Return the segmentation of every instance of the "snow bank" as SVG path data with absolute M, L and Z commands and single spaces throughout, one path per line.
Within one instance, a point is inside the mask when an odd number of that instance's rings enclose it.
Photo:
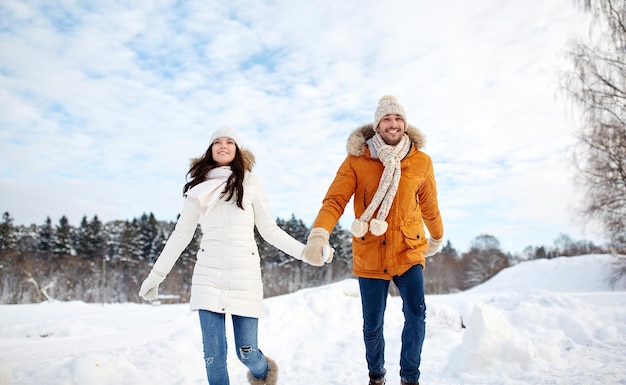
M 626 373 L 626 291 L 612 290 L 606 283 L 606 272 L 612 260 L 610 256 L 584 256 L 526 262 L 503 271 L 484 285 L 463 293 L 427 296 L 427 332 L 422 359 L 422 383 L 439 385 L 468 384 L 505 385 L 532 384 L 623 384 Z M 35 305 L 0 305 L 0 385 L 158 385 L 162 384 L 195 385 L 206 384 L 199 324 L 196 312 L 189 312 L 187 304 L 167 305 L 111 304 L 106 306 L 73 302 L 49 302 Z M 288 295 L 266 299 L 259 337 L 261 349 L 280 364 L 279 384 L 302 385 L 317 382 L 331 385 L 360 384 L 368 381 L 362 340 L 360 300 L 357 280 L 352 279 L 327 286 L 304 290 Z M 399 383 L 400 336 L 403 324 L 402 305 L 399 298 L 390 297 L 385 318 L 386 364 L 389 384 Z M 232 384 L 246 384 L 246 370 L 238 361 L 233 350 L 232 327 L 228 323 L 229 369 Z

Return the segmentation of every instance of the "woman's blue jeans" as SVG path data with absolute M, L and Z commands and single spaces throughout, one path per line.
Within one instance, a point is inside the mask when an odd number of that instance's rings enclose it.
M 230 385 L 226 361 L 227 355 L 227 343 L 225 327 L 225 314 L 216 313 L 204 310 L 199 310 L 199 316 L 202 333 L 204 357 L 208 381 L 210 385 Z M 257 339 L 258 325 L 258 319 L 254 318 L 232 315 L 234 338 L 239 360 L 248 368 L 254 377 L 261 378 L 266 376 L 268 369 L 268 365 L 265 357 L 258 347 Z
M 400 376 L 409 383 L 414 383 L 418 381 L 420 376 L 419 368 L 421 359 L 421 353 L 425 335 L 425 325 L 426 309 L 424 293 L 424 281 L 422 265 L 415 265 L 402 275 L 393 277 L 393 281 L 397 287 L 403 303 L 402 308 L 405 320 L 401 337 Z M 366 357 L 370 378 L 377 378 L 384 377 L 386 373 L 384 356 L 385 344 L 383 332 L 384 316 L 387 300 L 390 281 L 381 279 L 359 278 L 363 316 L 363 332 L 366 351 Z

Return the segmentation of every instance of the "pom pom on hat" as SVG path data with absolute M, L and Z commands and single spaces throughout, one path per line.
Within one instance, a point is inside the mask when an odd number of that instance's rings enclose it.
M 211 135 L 210 142 L 213 143 L 217 138 L 222 137 L 227 137 L 233 139 L 238 147 L 241 147 L 241 144 L 239 136 L 233 128 L 225 126 L 218 129 Z
M 405 126 L 407 123 L 407 119 L 405 110 L 401 104 L 398 101 L 395 96 L 391 95 L 385 95 L 380 98 L 378 106 L 375 113 L 374 125 L 373 126 L 376 131 L 380 121 L 385 116 L 391 114 L 396 114 L 402 116 L 405 122 Z

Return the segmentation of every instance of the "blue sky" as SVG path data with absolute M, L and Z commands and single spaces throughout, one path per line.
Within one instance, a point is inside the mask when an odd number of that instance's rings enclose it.
M 473 238 L 483 233 L 497 237 L 506 251 L 520 251 L 528 245 L 550 245 L 561 232 L 579 238 L 598 239 L 594 227 L 576 220 L 577 191 L 569 158 L 578 122 L 576 110 L 559 90 L 559 74 L 569 67 L 564 54 L 568 40 L 586 31 L 586 17 L 569 1 L 545 0 L 411 1 L 205 1 L 8 1 L 0 2 L 0 210 L 9 212 L 17 224 L 42 224 L 48 215 L 55 224 L 63 214 L 76 226 L 85 215 L 103 220 L 130 219 L 152 211 L 159 220 L 175 220 L 182 203 L 181 192 L 190 159 L 203 153 L 213 130 L 225 125 L 234 127 L 257 158 L 256 172 L 263 179 L 274 216 L 288 219 L 292 214 L 311 226 L 327 188 L 345 155 L 347 134 L 360 125 L 371 122 L 379 97 L 393 93 L 407 109 L 408 121 L 427 135 L 426 151 L 433 159 L 447 239 L 459 250 L 466 250 Z M 340 222 L 347 229 L 353 220 L 350 206 Z

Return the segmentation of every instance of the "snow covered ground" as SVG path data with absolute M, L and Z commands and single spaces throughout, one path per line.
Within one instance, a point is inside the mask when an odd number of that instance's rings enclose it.
M 463 293 L 427 296 L 427 334 L 422 359 L 422 384 L 511 384 L 626 384 L 626 284 L 622 280 L 614 291 L 606 283 L 612 257 L 604 255 L 585 256 L 526 262 L 505 270 L 483 285 Z M 74 302 L 53 302 L 29 305 L 0 305 L 0 385 L 81 385 L 206 384 L 199 325 L 196 313 L 188 311 L 188 305 L 112 304 L 103 305 Z M 280 365 L 279 383 L 285 385 L 312 384 L 356 385 L 368 383 L 361 332 L 361 321 L 358 285 L 354 279 L 265 300 L 265 313 L 260 323 L 260 342 L 262 350 Z M 401 301 L 390 297 L 386 319 L 388 385 L 399 384 L 398 365 L 400 333 L 402 326 Z M 230 348 L 229 363 L 232 385 L 246 384 L 245 371 Z M 229 345 L 234 346 L 229 329 Z

